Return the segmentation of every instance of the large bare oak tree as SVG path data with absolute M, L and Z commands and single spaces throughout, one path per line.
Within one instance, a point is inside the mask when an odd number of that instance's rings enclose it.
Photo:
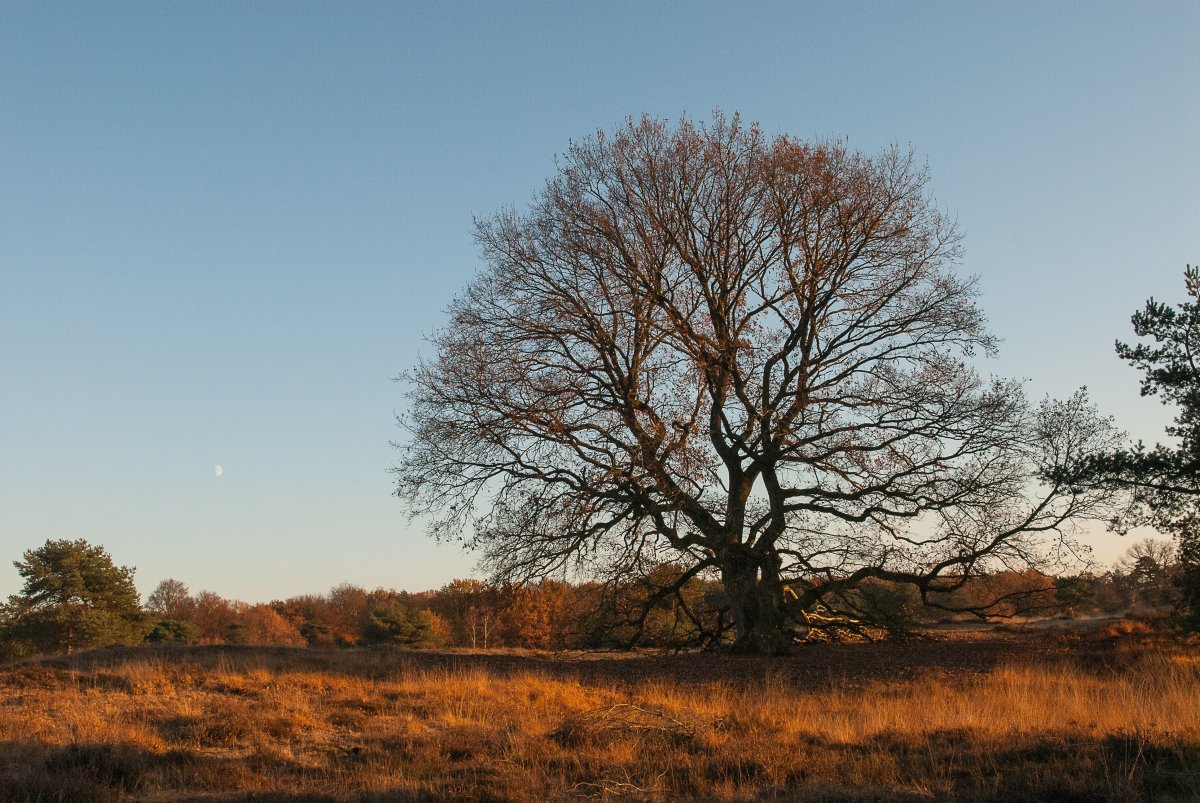
M 441 538 L 465 537 L 503 578 L 536 577 L 581 560 L 620 571 L 652 557 L 685 566 L 680 582 L 704 572 L 720 575 L 736 649 L 772 652 L 786 649 L 793 622 L 820 605 L 844 611 L 856 585 L 877 580 L 912 584 L 930 601 L 988 567 L 1026 565 L 1061 543 L 1070 520 L 1103 514 L 1103 495 L 1061 482 L 1062 467 L 1112 441 L 1081 395 L 1062 403 L 1026 401 L 1019 381 L 983 380 L 966 361 L 996 345 L 975 302 L 975 282 L 955 272 L 960 238 L 928 196 L 926 174 L 899 148 L 867 157 L 836 143 L 809 144 L 787 136 L 767 137 L 758 127 L 718 114 L 707 124 L 640 119 L 572 146 L 528 211 L 503 211 L 476 225 L 487 266 L 453 303 L 446 326 L 433 336 L 436 354 L 412 370 L 397 493 Z

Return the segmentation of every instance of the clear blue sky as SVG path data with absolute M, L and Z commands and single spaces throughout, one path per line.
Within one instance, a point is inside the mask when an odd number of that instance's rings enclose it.
M 1065 395 L 1081 384 L 1131 434 L 1153 441 L 1170 415 L 1137 395 L 1137 374 L 1112 354 L 1145 297 L 1181 300 L 1183 265 L 1200 261 L 1200 2 L 1157 3 L 731 3 L 719 2 L 497 3 L 5 3 L 0 6 L 0 594 L 18 589 L 9 561 L 49 538 L 87 538 L 133 566 L 143 594 L 167 576 L 249 602 L 327 589 L 340 581 L 421 590 L 469 573 L 474 560 L 451 546 L 437 546 L 405 522 L 387 475 L 404 389 L 389 379 L 410 367 L 446 305 L 480 265 L 470 234 L 471 217 L 530 200 L 570 141 L 635 115 L 707 117 L 715 106 L 805 138 L 845 137 L 858 150 L 905 143 L 930 165 L 934 195 L 965 233 L 964 271 L 981 275 L 982 302 L 1005 346 L 988 371 L 1028 377 L 1032 395 Z M 1125 544 L 1100 540 L 1096 557 L 1109 561 Z

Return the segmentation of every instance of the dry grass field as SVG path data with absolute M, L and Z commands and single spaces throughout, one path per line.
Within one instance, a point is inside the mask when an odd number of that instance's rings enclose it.
M 0 799 L 7 801 L 398 801 L 440 799 L 538 801 L 578 798 L 635 800 L 1006 801 L 1200 800 L 1200 647 L 1165 644 L 1136 634 L 1078 636 L 1042 633 L 989 635 L 904 643 L 809 646 L 794 657 L 773 660 L 705 655 L 579 655 L 200 647 L 112 649 L 0 667 Z

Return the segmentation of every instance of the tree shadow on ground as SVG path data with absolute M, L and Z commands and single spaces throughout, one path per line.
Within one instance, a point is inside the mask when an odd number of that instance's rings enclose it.
M 701 743 L 685 745 L 647 770 L 662 783 L 654 799 L 692 799 L 705 796 L 697 782 L 714 779 L 779 799 L 815 801 L 886 801 L 896 803 L 920 800 L 1026 803 L 1049 800 L 1071 803 L 1141 800 L 1186 801 L 1200 799 L 1200 744 L 1192 741 L 1121 734 L 1090 738 L 1051 733 L 1000 741 L 961 729 L 916 734 L 886 733 L 851 744 L 818 736 L 794 745 L 794 770 L 767 779 L 765 766 L 753 756 L 712 749 Z M 385 763 L 427 773 L 422 790 L 303 792 L 268 788 L 321 783 L 284 758 L 272 757 L 268 766 L 246 755 L 220 756 L 180 749 L 157 752 L 128 743 L 51 745 L 6 740 L 0 743 L 0 800 L 16 803 L 114 803 L 139 800 L 170 800 L 176 803 L 392 803 L 466 796 L 474 800 L 530 800 L 530 791 L 513 786 L 515 776 L 499 774 L 476 756 L 448 754 L 444 762 L 404 764 L 405 746 L 399 742 L 379 741 L 346 758 L 347 762 Z M 604 789 L 610 774 L 602 764 L 575 762 L 562 777 L 563 789 Z M 654 754 L 658 736 L 645 734 L 647 755 Z
M 214 803 L 341 803 L 348 801 L 401 803 L 421 799 L 403 791 L 375 796 L 354 794 L 335 796 L 304 792 L 260 791 L 228 792 L 253 782 L 248 776 L 248 759 L 243 756 L 213 756 L 187 750 L 152 751 L 129 743 L 77 743 L 64 746 L 8 741 L 0 743 L 0 799 L 8 803 L 109 803 L 147 798 Z M 300 769 L 279 758 L 273 759 L 272 774 L 284 778 Z
M 158 645 L 103 648 L 60 657 L 25 661 L 8 667 L 23 683 L 37 684 L 39 675 L 85 671 L 101 677 L 107 669 L 130 664 L 194 664 L 203 669 L 320 672 L 328 675 L 378 679 L 419 672 L 480 671 L 500 677 L 532 672 L 554 678 L 593 683 L 665 682 L 683 686 L 730 682 L 741 684 L 760 682 L 784 683 L 795 688 L 820 690 L 835 684 L 887 680 L 907 680 L 933 675 L 977 676 L 1007 665 L 1033 665 L 1065 661 L 1099 669 L 1110 668 L 1121 660 L 1112 643 L 1091 639 L 1068 639 L 1058 633 L 1032 632 L 1028 633 L 996 633 L 966 638 L 800 645 L 793 655 L 770 658 L 712 653 L 612 652 L 544 652 L 517 650 L 407 650 L 396 648 L 324 648 Z

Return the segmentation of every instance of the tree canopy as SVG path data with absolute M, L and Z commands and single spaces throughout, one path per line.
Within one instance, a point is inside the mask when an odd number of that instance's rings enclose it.
M 1176 445 L 1158 444 L 1150 447 L 1141 442 L 1130 448 L 1113 450 L 1093 456 L 1076 467 L 1075 481 L 1131 491 L 1131 503 L 1124 515 L 1116 520 L 1118 530 L 1145 524 L 1175 536 L 1178 548 L 1175 580 L 1181 592 L 1179 600 L 1193 626 L 1200 627 L 1200 363 L 1200 268 L 1187 266 L 1184 277 L 1188 300 L 1174 306 L 1151 299 L 1131 319 L 1133 331 L 1142 340 L 1132 344 L 1116 341 L 1117 355 L 1142 372 L 1141 395 L 1159 397 L 1163 403 L 1176 407 L 1177 415 L 1165 433 L 1176 440 Z
M 967 360 L 997 345 L 976 302 L 976 282 L 956 271 L 960 236 L 929 196 L 927 173 L 899 148 L 864 156 L 837 142 L 807 143 L 717 114 L 710 124 L 643 118 L 573 145 L 527 211 L 505 210 L 476 223 L 486 267 L 452 303 L 447 324 L 432 337 L 436 353 L 412 370 L 397 493 L 439 538 L 465 537 L 502 580 L 543 576 L 573 565 L 606 576 L 638 574 L 667 560 L 687 568 L 656 596 L 675 593 L 697 574 L 717 573 L 726 593 L 728 618 L 696 625 L 744 650 L 785 650 L 793 628 L 815 609 L 867 616 L 852 592 L 872 578 L 909 584 L 931 603 L 988 567 L 1023 567 L 1054 552 L 1072 518 L 1104 515 L 1105 492 L 1059 480 L 1063 467 L 1114 441 L 1081 394 L 1063 402 L 1029 403 L 1019 382 L 981 378 Z
M 38 651 L 69 652 L 75 648 L 139 641 L 149 628 L 150 622 L 142 611 L 138 594 L 133 582 L 134 568 L 116 566 L 105 549 L 80 540 L 48 540 L 42 547 L 25 551 L 23 561 L 13 562 L 24 582 L 21 592 L 10 597 L 6 609 L 6 637 Z

